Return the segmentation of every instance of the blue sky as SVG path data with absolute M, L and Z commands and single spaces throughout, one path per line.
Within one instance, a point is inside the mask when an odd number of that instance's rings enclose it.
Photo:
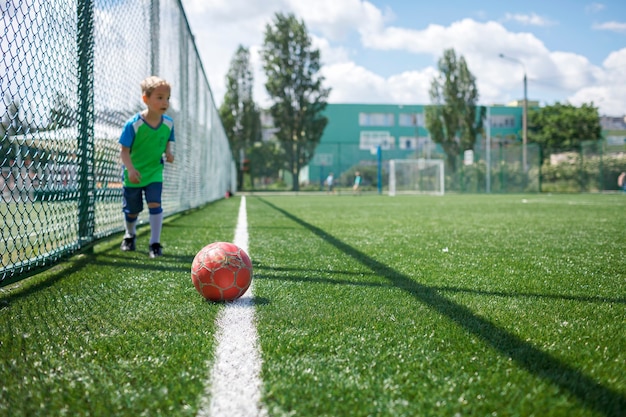
M 262 46 L 264 29 L 276 12 L 293 13 L 305 22 L 316 47 L 321 50 L 325 83 L 332 91 L 329 101 L 339 103 L 374 103 L 429 104 L 429 84 L 437 72 L 437 62 L 446 48 L 452 48 L 466 59 L 470 70 L 476 76 L 481 104 L 503 104 L 523 97 L 523 74 L 528 76 L 528 98 L 546 104 L 570 102 L 576 106 L 593 101 L 603 115 L 626 116 L 626 3 L 622 0 L 601 1 L 555 0 L 533 1 L 465 1 L 369 0 L 266 0 L 255 2 L 247 0 L 182 0 L 217 103 L 221 103 L 224 93 L 225 75 L 236 48 L 240 44 L 250 49 L 252 65 L 255 70 L 255 98 L 262 106 L 269 103 L 263 84 L 265 80 L 258 52 Z M 499 58 L 500 52 L 514 59 L 510 60 Z

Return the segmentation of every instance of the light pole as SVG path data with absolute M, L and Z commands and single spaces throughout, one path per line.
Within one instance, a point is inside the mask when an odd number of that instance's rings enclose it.
M 522 66 L 524 75 L 523 78 L 524 93 L 523 112 L 523 125 L 522 140 L 523 144 L 522 151 L 522 159 L 523 171 L 526 172 L 527 170 L 527 120 L 528 110 L 527 87 L 527 79 L 526 68 L 524 64 L 521 60 L 511 57 L 505 55 L 501 53 L 499 53 L 500 58 L 506 59 L 520 64 Z

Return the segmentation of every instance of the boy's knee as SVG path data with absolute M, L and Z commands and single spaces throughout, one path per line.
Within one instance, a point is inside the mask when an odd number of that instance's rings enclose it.
M 152 205 L 153 206 L 149 206 L 149 213 L 152 214 L 159 214 L 163 212 L 162 206 L 160 205 L 156 206 Z
M 133 214 L 125 213 L 125 220 L 126 222 L 131 223 L 137 220 L 138 216 L 138 214 Z

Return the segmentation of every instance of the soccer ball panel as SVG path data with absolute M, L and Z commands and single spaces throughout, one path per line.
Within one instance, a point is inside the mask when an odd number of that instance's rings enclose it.
M 245 251 L 233 243 L 225 242 L 216 242 L 206 246 L 199 251 L 192 262 L 191 275 L 192 282 L 197 291 L 205 298 L 214 301 L 229 301 L 238 298 L 246 292 L 251 283 L 253 273 L 251 260 Z

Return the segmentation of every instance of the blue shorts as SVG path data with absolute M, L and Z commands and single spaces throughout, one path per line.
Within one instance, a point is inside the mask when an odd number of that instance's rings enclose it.
M 161 198 L 163 185 L 160 181 L 159 182 L 151 183 L 143 187 L 123 187 L 123 212 L 127 214 L 139 214 L 143 209 L 143 197 L 145 194 L 145 199 L 147 203 L 157 203 L 161 204 Z

